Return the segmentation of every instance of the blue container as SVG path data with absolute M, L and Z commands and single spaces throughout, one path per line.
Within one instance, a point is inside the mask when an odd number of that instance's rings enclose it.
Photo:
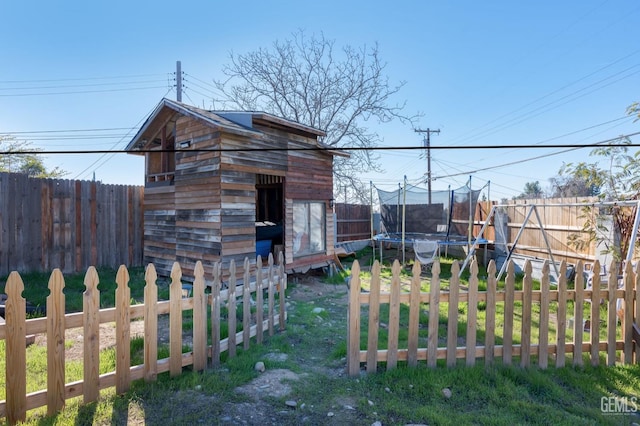
M 256 256 L 260 255 L 263 259 L 268 258 L 269 254 L 271 250 L 271 246 L 272 240 L 258 240 L 260 241 L 256 241 Z

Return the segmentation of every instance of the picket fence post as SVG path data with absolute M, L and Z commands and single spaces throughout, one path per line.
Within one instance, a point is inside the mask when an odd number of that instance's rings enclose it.
M 19 274 L 14 271 L 10 275 L 7 281 L 6 288 L 7 299 L 5 303 L 6 338 L 6 369 L 5 373 L 6 381 L 7 420 L 9 424 L 14 424 L 20 421 L 24 421 L 26 417 L 26 300 L 21 296 L 24 289 L 24 284 Z
M 157 358 L 158 348 L 157 340 L 158 338 L 158 325 L 157 304 L 158 298 L 157 283 L 157 274 L 154 264 L 149 264 L 145 271 L 144 306 L 144 378 L 146 382 L 151 382 L 157 380 L 158 368 Z
M 116 292 L 115 306 L 116 310 L 116 393 L 120 394 L 129 390 L 131 380 L 130 365 L 130 289 L 128 285 L 130 278 L 127 268 L 122 264 L 117 272 L 116 281 L 117 285 Z
M 47 415 L 51 416 L 57 413 L 65 404 L 65 334 L 66 330 L 65 323 L 65 296 L 63 291 L 65 284 L 61 270 L 57 268 L 51 274 L 48 285 L 50 292 L 46 302 L 47 310 L 47 367 L 48 371 L 47 382 Z
M 83 337 L 84 351 L 84 355 L 83 397 L 85 403 L 96 401 L 99 395 L 99 344 L 100 340 L 99 335 L 99 324 L 100 293 L 98 289 L 99 279 L 96 268 L 92 266 L 87 270 L 84 281 L 85 287 L 85 291 L 83 294 L 83 313 L 84 333 Z
M 170 377 L 175 377 L 180 375 L 182 371 L 182 284 L 181 280 L 182 274 L 180 266 L 178 262 L 174 262 L 170 274 L 171 278 L 170 291 L 170 359 L 169 361 Z

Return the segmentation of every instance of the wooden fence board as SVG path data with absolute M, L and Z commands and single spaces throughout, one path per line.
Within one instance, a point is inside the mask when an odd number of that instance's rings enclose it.
M 538 367 L 547 368 L 549 356 L 554 356 L 557 368 L 566 365 L 566 354 L 573 354 L 574 365 L 581 365 L 583 352 L 590 353 L 592 365 L 599 365 L 600 353 L 606 353 L 606 365 L 615 365 L 615 356 L 620 350 L 620 362 L 626 364 L 635 362 L 633 348 L 637 333 L 633 324 L 638 322 L 637 302 L 640 277 L 630 266 L 625 268 L 623 275 L 624 286 L 618 287 L 617 274 L 608 277 L 613 283 L 600 292 L 599 265 L 596 261 L 593 289 L 584 290 L 583 270 L 578 271 L 577 289 L 568 289 L 566 274 L 566 261 L 560 263 L 560 278 L 556 288 L 551 289 L 549 261 L 544 263 L 539 291 L 533 291 L 532 262 L 525 262 L 522 290 L 516 290 L 514 262 L 508 264 L 504 290 L 498 291 L 495 262 L 488 263 L 487 291 L 478 291 L 478 268 L 475 260 L 470 264 L 469 288 L 462 287 L 458 278 L 459 264 L 456 260 L 452 264 L 448 291 L 440 289 L 440 264 L 438 259 L 433 265 L 429 292 L 415 291 L 423 285 L 419 267 L 414 268 L 409 291 L 402 291 L 399 262 L 395 261 L 391 273 L 389 293 L 381 291 L 379 262 L 373 263 L 370 292 L 360 292 L 359 264 L 354 262 L 349 295 L 349 330 L 347 340 L 347 370 L 349 375 L 358 375 L 360 363 L 366 362 L 368 373 L 377 371 L 377 363 L 386 361 L 388 369 L 396 367 L 398 362 L 406 361 L 412 368 L 424 359 L 430 368 L 437 366 L 437 360 L 445 360 L 446 367 L 455 367 L 460 359 L 465 359 L 468 366 L 474 366 L 481 357 L 486 365 L 491 365 L 496 357 L 502 357 L 503 364 L 511 365 L 516 357 L 521 368 L 528 368 L 537 362 Z M 383 326 L 378 317 L 381 304 L 389 304 L 388 339 L 386 349 L 379 349 L 378 329 Z M 367 348 L 360 350 L 360 305 L 368 305 Z M 587 299 L 592 304 L 588 320 L 592 322 L 590 342 L 583 342 L 582 335 L 584 331 L 582 310 Z M 441 322 L 439 315 L 441 303 L 447 303 L 446 341 L 443 347 L 439 346 L 438 328 Z M 429 322 L 426 336 L 422 335 L 426 327 L 417 327 L 416 310 L 423 303 L 429 305 Z M 477 321 L 478 303 L 486 300 L 484 331 L 484 345 L 478 346 L 477 333 L 482 324 Z M 600 304 L 601 297 L 608 302 L 607 329 L 602 341 L 599 336 Z M 500 320 L 504 325 L 501 345 L 495 332 L 499 303 L 505 303 Z M 574 336 L 571 342 L 567 342 L 567 316 L 570 312 L 574 315 Z M 624 305 L 636 306 L 636 311 L 629 313 L 616 312 L 614 308 L 624 301 Z M 616 340 L 618 314 L 623 317 L 622 340 Z M 399 324 L 408 323 L 407 342 L 402 338 L 398 331 Z M 462 343 L 457 331 L 466 326 L 466 339 Z M 520 330 L 519 341 L 514 344 L 513 330 Z M 551 319 L 550 308 L 556 308 L 556 322 Z M 418 341 L 426 341 L 427 348 L 419 348 Z M 460 318 L 459 312 L 463 312 L 465 306 L 467 310 L 467 317 Z M 532 338 L 534 330 L 539 332 L 536 343 Z M 405 304 L 409 306 L 408 311 L 399 307 Z M 616 265 L 612 264 L 610 270 L 617 271 Z
M 600 325 L 600 311 L 599 307 L 600 303 L 600 263 L 596 260 L 593 266 L 593 279 L 590 300 L 591 304 L 590 327 L 590 331 L 591 349 L 590 353 L 591 357 L 591 365 L 595 366 L 599 365 L 599 352 L 598 348 Z
M 148 265 L 145 276 L 144 304 L 130 306 L 129 271 L 123 266 L 116 272 L 115 308 L 99 309 L 99 278 L 95 268 L 89 267 L 85 276 L 85 291 L 83 295 L 83 312 L 64 314 L 64 279 L 60 269 L 54 270 L 50 276 L 49 289 L 51 293 L 47 299 L 47 317 L 26 320 L 26 301 L 20 296 L 25 287 L 19 274 L 14 271 L 7 280 L 6 324 L 0 324 L 0 339 L 6 339 L 6 401 L 0 401 L 0 416 L 6 416 L 9 425 L 25 419 L 26 411 L 47 405 L 47 413 L 54 414 L 61 409 L 67 399 L 83 396 L 85 401 L 95 401 L 103 389 L 115 387 L 117 392 L 125 392 L 133 380 L 143 379 L 153 382 L 159 373 L 168 372 L 175 375 L 174 367 L 178 366 L 180 375 L 184 367 L 193 365 L 196 370 L 205 365 L 207 355 L 219 351 L 231 351 L 232 340 L 244 345 L 257 334 L 258 324 L 244 321 L 241 333 L 229 328 L 229 338 L 207 344 L 206 319 L 207 302 L 225 304 L 227 308 L 236 304 L 234 291 L 220 292 L 220 288 L 213 289 L 211 298 L 205 292 L 203 265 L 199 261 L 195 268 L 193 296 L 183 298 L 180 265 L 174 264 L 170 289 L 170 300 L 157 302 L 157 276 L 154 265 Z M 48 369 L 47 374 L 47 389 L 26 394 L 26 334 L 46 333 Z M 158 329 L 157 315 L 170 314 L 170 328 L 182 322 L 182 312 L 186 309 L 193 309 L 194 326 L 193 351 L 183 354 L 181 344 L 182 329 L 171 329 L 170 357 L 157 360 Z M 64 360 L 64 330 L 84 326 L 83 380 L 65 383 Z M 282 295 L 286 287 L 287 277 L 284 273 L 284 264 L 280 263 L 267 273 L 271 281 L 253 282 L 253 277 L 264 276 L 253 271 L 250 285 L 243 287 L 250 291 L 261 293 L 266 286 L 272 286 L 270 297 L 275 298 L 275 287 L 281 289 L 278 298 L 278 312 L 272 309 L 273 319 L 263 319 L 262 328 L 266 327 L 268 321 L 282 323 L 286 320 L 285 299 Z M 99 375 L 99 324 L 116 321 L 116 370 Z M 130 366 L 130 320 L 141 317 L 145 320 L 144 365 Z M 217 316 L 212 314 L 214 334 L 220 329 L 219 307 Z M 243 298 L 243 310 L 251 311 L 250 298 Z M 220 263 L 215 263 L 213 275 L 220 281 Z M 180 351 L 172 350 L 177 340 L 180 344 Z
M 130 332 L 130 301 L 129 274 L 125 266 L 121 265 L 117 272 L 116 281 L 117 286 L 116 291 L 116 358 L 116 393 L 120 394 L 129 390 L 131 378 L 130 377 L 130 341 L 131 337 Z
M 492 259 L 489 264 L 487 270 L 488 277 L 487 280 L 487 291 L 486 310 L 485 345 L 485 353 L 484 351 L 485 364 L 489 365 L 493 363 L 494 358 L 495 342 L 496 310 L 496 293 L 497 289 L 496 268 L 495 261 Z
M 418 261 L 414 263 L 412 271 L 410 304 L 409 309 L 409 326 L 408 337 L 409 341 L 408 346 L 408 362 L 409 366 L 413 367 L 417 366 L 418 335 L 420 315 L 420 294 L 421 290 L 420 275 L 421 266 Z
M 57 412 L 64 406 L 65 400 L 64 396 L 65 378 L 65 296 L 63 292 L 64 286 L 64 279 L 60 269 L 55 269 L 51 275 L 48 286 L 50 294 L 47 298 L 47 365 L 48 369 L 47 382 L 47 413 L 50 417 Z
M 532 316 L 532 289 L 533 285 L 532 280 L 532 269 L 531 264 L 529 261 L 525 266 L 523 282 L 522 320 L 521 329 L 521 348 L 520 365 L 523 367 L 528 367 L 530 363 Z
M 379 335 L 380 313 L 380 305 L 379 301 L 380 291 L 380 276 L 381 268 L 380 261 L 376 259 L 372 267 L 372 276 L 370 288 L 371 300 L 370 298 L 368 317 L 368 330 L 369 328 L 367 348 L 368 347 L 366 362 L 366 369 L 369 374 L 377 370 L 377 351 Z
M 84 381 L 85 385 L 83 390 L 84 402 L 87 403 L 97 400 L 99 390 L 98 386 L 99 380 L 99 314 L 98 316 L 100 300 L 98 286 L 99 280 L 97 272 L 94 267 L 90 267 L 85 276 L 84 284 L 86 289 L 83 295 L 83 316 L 84 332 L 83 336 L 84 352 Z
M 470 268 L 471 276 L 469 280 L 468 299 L 467 315 L 466 346 L 466 365 L 471 366 L 475 364 L 476 359 L 475 355 L 476 349 L 477 325 L 478 284 L 478 267 L 476 262 L 473 262 Z
M 158 367 L 157 356 L 158 352 L 157 341 L 158 332 L 157 307 L 158 298 L 157 289 L 157 273 L 153 264 L 149 264 L 146 269 L 145 274 L 144 303 L 144 319 L 145 323 L 144 342 L 144 369 L 143 376 L 146 382 L 151 382 L 156 380 L 158 372 Z
M 439 315 L 440 303 L 439 299 L 440 293 L 440 280 L 439 276 L 440 270 L 440 262 L 435 262 L 431 268 L 433 276 L 430 286 L 429 325 L 428 323 L 429 330 L 427 354 L 427 365 L 430 367 L 435 367 L 437 363 L 437 353 L 439 333 Z
M 611 366 L 615 365 L 616 359 L 616 349 L 615 345 L 616 339 L 617 318 L 616 311 L 616 304 L 617 300 L 615 294 L 618 284 L 618 270 L 614 260 L 612 262 L 609 271 L 608 284 L 607 323 L 606 327 L 607 331 L 607 340 L 608 344 L 607 357 L 607 365 Z
M 20 421 L 24 421 L 26 417 L 26 313 L 26 301 L 21 295 L 24 290 L 24 284 L 17 272 L 12 272 L 7 282 L 6 291 L 8 297 L 5 303 L 6 337 L 6 377 L 7 419 L 10 424 L 14 424 Z
M 583 357 L 582 348 L 584 328 L 583 312 L 584 308 L 584 275 L 580 273 L 576 273 L 574 285 L 575 289 L 574 316 L 574 345 L 573 364 L 577 366 L 583 366 Z M 576 271 L 583 271 L 583 262 L 579 261 L 576 267 Z
M 549 269 L 549 262 L 545 261 L 543 265 L 542 272 L 543 275 L 540 281 L 540 290 L 541 298 L 540 302 L 539 329 L 539 336 L 538 343 L 539 347 L 538 360 L 539 367 L 543 369 L 547 368 L 548 364 L 549 328 L 544 324 L 549 324 L 550 317 L 549 314 L 549 294 L 550 290 Z
M 458 280 L 459 268 L 459 263 L 454 261 L 451 268 L 450 295 L 448 306 L 448 317 L 449 321 L 447 329 L 447 359 L 446 363 L 448 367 L 453 367 L 456 363 L 457 333 L 458 315 L 459 278 Z
M 387 365 L 387 370 L 394 369 L 397 365 L 398 338 L 399 336 L 400 310 L 400 296 L 401 284 L 399 274 L 401 269 L 400 262 L 396 259 L 392 266 L 391 295 L 389 308 L 388 329 L 388 343 L 387 347 L 388 352 Z
M 131 266 L 142 266 L 144 228 L 143 211 L 144 188 L 140 186 L 107 185 L 97 182 L 31 178 L 23 174 L 0 173 L 0 265 L 0 276 L 7 275 L 13 270 L 46 272 L 58 267 L 64 272 L 83 272 L 90 266 L 106 266 L 115 269 L 124 264 Z
M 181 283 L 182 274 L 179 262 L 174 262 L 171 272 L 170 295 L 170 374 L 171 377 L 175 377 L 181 374 L 182 368 L 182 305 L 181 301 L 182 297 L 182 281 Z

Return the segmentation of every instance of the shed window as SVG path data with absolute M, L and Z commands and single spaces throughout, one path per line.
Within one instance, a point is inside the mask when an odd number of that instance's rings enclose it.
M 294 202 L 293 209 L 293 256 L 297 257 L 326 252 L 326 247 L 325 239 L 326 231 L 326 225 L 325 204 L 322 202 Z

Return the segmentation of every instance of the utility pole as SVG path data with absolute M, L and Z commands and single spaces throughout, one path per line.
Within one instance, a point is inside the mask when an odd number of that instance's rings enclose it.
M 439 134 L 441 129 L 433 130 L 428 128 L 425 130 L 419 129 L 415 129 L 415 132 L 420 133 L 426 133 L 426 137 L 424 141 L 425 142 L 427 161 L 427 173 L 428 195 L 428 202 L 430 205 L 432 201 L 431 192 L 432 192 L 431 187 L 431 167 L 430 144 L 430 134 L 435 133 Z
M 176 64 L 176 99 L 178 102 L 182 102 L 182 76 L 181 65 L 181 61 L 177 61 Z

